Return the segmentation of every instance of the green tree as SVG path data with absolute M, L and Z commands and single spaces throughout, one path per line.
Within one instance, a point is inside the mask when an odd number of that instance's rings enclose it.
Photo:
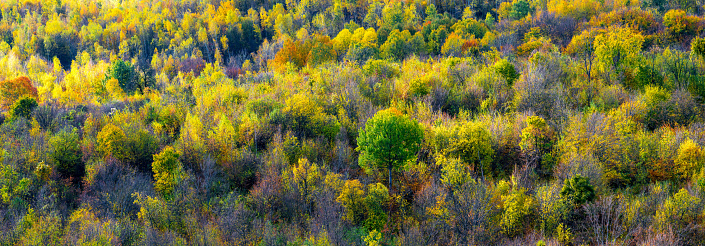
M 16 101 L 10 108 L 9 114 L 11 118 L 22 117 L 29 119 L 34 109 L 38 107 L 38 103 L 37 102 L 34 98 L 30 97 L 23 97 Z
M 491 173 L 490 167 L 494 157 L 494 151 L 490 134 L 483 124 L 478 122 L 465 122 L 467 123 L 455 127 L 453 135 L 449 142 L 448 151 L 451 155 L 460 158 L 465 164 L 470 165 L 475 175 L 481 175 L 483 176 Z
M 75 182 L 80 180 L 80 178 L 84 175 L 85 171 L 84 165 L 82 159 L 82 154 L 79 136 L 76 127 L 70 131 L 63 130 L 52 137 L 49 141 L 51 148 L 49 155 L 50 160 L 52 161 L 57 171 L 62 177 L 69 178 L 76 178 Z
M 107 80 L 113 78 L 118 80 L 118 84 L 123 91 L 129 94 L 133 93 L 135 90 L 139 89 L 139 78 L 133 66 L 130 62 L 126 62 L 120 59 L 114 61 L 109 71 Z
M 530 13 L 531 12 L 533 12 L 533 9 L 530 4 L 529 1 L 525 0 L 518 0 L 513 2 L 510 13 L 509 14 L 511 18 L 516 19 L 520 19 L 524 17 Z
M 411 37 L 408 31 L 403 32 L 399 32 L 399 31 L 395 29 L 389 35 L 386 41 L 380 48 L 380 52 L 382 57 L 388 59 L 397 60 L 401 60 L 405 58 L 407 53 L 406 40 L 409 40 Z
M 515 80 L 519 78 L 519 74 L 516 70 L 514 65 L 507 60 L 503 59 L 498 61 L 494 64 L 494 68 L 497 73 L 504 77 L 507 82 L 508 86 L 512 86 Z
M 589 182 L 589 178 L 583 177 L 579 174 L 577 174 L 571 178 L 566 179 L 560 193 L 562 201 L 567 204 L 571 205 L 577 208 L 578 207 L 586 203 L 591 202 L 596 198 L 595 192 L 593 186 Z
M 155 190 L 165 197 L 170 197 L 178 183 L 182 180 L 184 175 L 182 169 L 182 165 L 179 159 L 180 154 L 170 146 L 168 146 L 163 149 L 161 153 L 154 155 L 154 160 L 152 164 L 152 169 L 154 173 L 154 186 Z
M 359 164 L 367 173 L 371 173 L 379 169 L 384 168 L 388 168 L 388 174 L 389 188 L 392 188 L 392 171 L 396 171 L 403 167 L 407 162 L 413 160 L 420 148 L 421 142 L 423 138 L 423 131 L 419 123 L 414 120 L 410 119 L 395 108 L 380 111 L 367 121 L 364 129 L 361 130 L 357 139 L 358 145 L 356 150 L 360 152 Z

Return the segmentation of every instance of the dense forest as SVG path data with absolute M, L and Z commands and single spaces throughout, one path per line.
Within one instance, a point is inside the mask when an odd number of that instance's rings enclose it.
M 690 0 L 103 0 L 1 0 L 0 9 L 0 245 L 705 245 L 705 32 L 705 2 Z

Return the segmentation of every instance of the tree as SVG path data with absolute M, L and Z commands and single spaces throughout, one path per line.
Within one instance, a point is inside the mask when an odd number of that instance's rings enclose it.
M 292 96 L 286 100 L 286 106 L 281 111 L 285 117 L 281 122 L 292 130 L 300 137 L 324 136 L 329 140 L 333 140 L 339 129 L 340 125 L 334 117 L 325 113 L 322 107 L 305 94 L 301 93 Z
M 152 169 L 154 173 L 154 189 L 165 197 L 170 197 L 177 184 L 182 180 L 184 175 L 182 169 L 182 165 L 179 159 L 180 154 L 170 146 L 168 146 L 163 149 L 161 153 L 153 155 L 154 160 L 152 164 Z
M 58 173 L 65 178 L 75 178 L 74 183 L 78 182 L 85 172 L 84 165 L 82 159 L 82 153 L 79 136 L 76 127 L 70 131 L 64 130 L 53 136 L 49 141 L 52 150 L 49 153 L 49 158 L 53 163 Z
M 356 225 L 360 223 L 364 220 L 365 216 L 365 212 L 364 199 L 365 192 L 361 183 L 356 179 L 352 180 L 346 180 L 343 186 L 340 191 L 340 195 L 335 200 L 342 205 L 345 209 L 345 213 L 344 218 L 351 223 Z
M 520 75 L 517 72 L 514 65 L 507 60 L 503 59 L 498 61 L 494 64 L 494 68 L 497 73 L 504 77 L 507 82 L 508 86 L 512 86 L 515 80 L 519 78 Z
M 391 190 L 392 171 L 397 171 L 409 161 L 413 160 L 420 148 L 420 145 L 423 138 L 423 131 L 419 123 L 414 120 L 410 119 L 395 108 L 391 108 L 376 113 L 373 117 L 366 122 L 365 128 L 361 130 L 357 139 L 358 143 L 356 150 L 360 152 L 359 164 L 367 173 L 371 173 L 381 168 L 388 168 L 388 173 L 389 187 Z
M 605 75 L 608 82 L 612 74 L 616 75 L 620 82 L 624 82 L 624 72 L 634 67 L 638 62 L 641 49 L 644 42 L 644 37 L 639 33 L 634 32 L 632 29 L 623 27 L 609 29 L 606 33 L 597 35 L 594 41 L 594 48 L 598 66 Z
M 701 169 L 705 163 L 705 152 L 697 143 L 690 139 L 686 139 L 680 146 L 678 150 L 678 154 L 675 159 L 676 170 L 681 179 L 687 180 L 694 174 Z
M 656 212 L 654 219 L 654 225 L 657 230 L 665 231 L 670 227 L 677 229 L 682 229 L 687 226 L 691 226 L 698 221 L 702 210 L 701 199 L 696 195 L 692 195 L 689 191 L 682 187 L 678 192 L 664 202 Z
M 691 51 L 696 55 L 701 58 L 705 58 L 705 38 L 701 38 L 697 37 L 698 38 L 693 39 L 691 43 Z
M 522 138 L 520 144 L 521 149 L 527 154 L 527 162 L 530 164 L 546 164 L 543 162 L 552 160 L 551 156 L 545 156 L 552 150 L 555 139 L 554 132 L 546 122 L 544 119 L 538 116 L 531 116 L 526 119 L 527 127 L 523 128 L 521 134 Z M 553 170 L 551 165 L 542 166 L 541 167 L 544 172 L 548 173 Z
M 107 79 L 117 79 L 120 87 L 124 92 L 130 94 L 139 88 L 139 78 L 134 68 L 130 62 L 126 62 L 120 59 L 114 61 L 110 69 Z
M 451 33 L 446 39 L 446 40 L 445 44 L 441 47 L 441 51 L 444 55 L 454 57 L 460 57 L 463 51 L 463 45 L 465 41 L 465 40 L 460 37 L 457 33 Z
M 665 13 L 663 19 L 663 23 L 666 28 L 666 33 L 670 34 L 673 38 L 679 41 L 689 40 L 692 35 L 697 35 L 702 29 L 701 19 L 696 16 L 688 16 L 685 11 L 678 9 L 672 9 Z
M 520 19 L 524 17 L 530 13 L 534 11 L 528 0 L 517 0 L 513 2 L 509 16 L 514 19 Z
M 328 36 L 318 36 L 313 40 L 315 40 L 309 52 L 307 60 L 309 64 L 314 65 L 318 65 L 324 63 L 328 61 L 333 61 L 337 60 L 337 54 L 333 44 Z
M 591 202 L 596 198 L 595 193 L 593 186 L 589 182 L 589 178 L 582 177 L 579 173 L 572 177 L 573 178 L 566 179 L 560 193 L 562 201 L 569 205 L 571 205 L 576 208 L 586 203 Z
M 34 98 L 30 97 L 23 97 L 15 102 L 10 108 L 9 114 L 11 118 L 22 117 L 29 119 L 31 116 L 33 110 L 38 107 L 38 103 L 37 102 Z
M 382 57 L 387 59 L 396 60 L 403 60 L 406 56 L 407 50 L 406 40 L 410 40 L 411 36 L 408 31 L 400 32 L 395 29 L 389 35 L 386 41 L 380 48 L 380 52 Z
M 274 62 L 280 66 L 285 66 L 288 62 L 294 65 L 298 68 L 305 67 L 308 63 L 309 56 L 311 49 L 311 42 L 295 41 L 295 42 L 287 39 L 284 43 L 283 47 L 276 53 L 275 57 Z
M 38 95 L 37 88 L 33 86 L 29 78 L 23 76 L 17 78 L 6 80 L 0 82 L 0 108 L 5 109 L 9 109 L 9 107 L 19 99 L 23 97 L 29 97 L 37 99 Z
M 575 57 L 580 60 L 582 68 L 586 75 L 588 80 L 588 84 L 590 84 L 592 79 L 593 62 L 595 58 L 595 47 L 594 42 L 596 37 L 605 31 L 601 29 L 587 29 L 589 30 L 584 30 L 581 34 L 573 36 L 571 41 L 566 48 L 566 53 Z
M 494 149 L 492 149 L 492 140 L 489 132 L 482 123 L 476 122 L 468 122 L 466 123 L 455 127 L 453 136 L 450 140 L 448 148 L 449 153 L 461 159 L 466 165 L 470 165 L 473 172 L 477 175 L 485 176 L 485 173 L 490 174 L 491 172 L 490 167 L 494 157 Z
M 388 221 L 388 217 L 383 211 L 383 204 L 386 204 L 391 198 L 388 189 L 381 183 L 377 183 L 375 184 L 370 184 L 368 187 L 368 193 L 364 200 L 367 210 L 367 217 L 365 221 L 365 226 L 370 230 L 379 230 L 383 229 L 384 224 Z
M 501 225 L 504 233 L 511 237 L 517 235 L 522 227 L 526 227 L 526 221 L 536 205 L 531 196 L 526 194 L 526 190 L 523 188 L 516 188 L 508 194 L 501 197 L 504 209 L 501 219 Z
M 288 171 L 283 175 L 283 179 L 287 181 L 290 189 L 298 191 L 299 195 L 303 198 L 304 202 L 303 207 L 308 214 L 313 214 L 314 192 L 321 186 L 323 174 L 317 164 L 309 162 L 307 158 L 301 158 L 296 165 L 292 167 L 290 172 Z
M 104 156 L 111 156 L 121 160 L 124 156 L 125 150 L 126 135 L 122 129 L 112 124 L 108 124 L 101 129 L 97 136 L 98 150 Z

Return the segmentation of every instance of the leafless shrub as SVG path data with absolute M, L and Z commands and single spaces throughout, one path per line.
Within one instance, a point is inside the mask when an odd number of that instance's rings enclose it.
M 99 217 L 108 218 L 113 218 L 134 217 L 139 209 L 139 206 L 134 203 L 133 193 L 138 192 L 147 195 L 153 195 L 154 191 L 151 184 L 151 178 L 146 174 L 138 172 L 126 165 L 121 163 L 114 159 L 109 159 L 104 162 L 95 164 L 95 171 L 93 175 L 85 185 L 81 198 L 83 202 L 88 203 Z
M 592 245 L 616 245 L 618 241 L 623 237 L 629 235 L 630 232 L 626 230 L 621 221 L 622 215 L 623 205 L 619 200 L 613 196 L 608 196 L 594 203 L 588 204 L 584 207 L 587 223 L 583 224 L 585 230 L 589 233 Z
M 222 231 L 223 237 L 226 241 L 235 245 L 246 245 L 252 243 L 253 237 L 252 239 L 249 235 L 253 233 L 254 225 L 253 225 L 256 214 L 246 206 L 243 197 L 234 195 L 230 195 L 225 201 L 223 205 L 218 212 L 218 218 L 217 222 L 219 227 Z
M 562 182 L 564 180 L 577 174 L 589 178 L 592 185 L 599 190 L 605 187 L 604 182 L 602 178 L 604 171 L 598 160 L 590 153 L 584 154 L 573 153 L 568 156 L 567 160 L 560 163 L 554 170 L 554 176 Z
M 684 244 L 678 239 L 678 237 L 670 227 L 664 232 L 657 232 L 650 230 L 649 231 L 644 240 L 637 243 L 638 246 L 679 246 Z
M 540 65 L 529 63 L 526 68 L 522 72 L 520 79 L 515 83 L 514 88 L 515 95 L 514 100 L 514 107 L 519 112 L 532 112 L 546 119 L 553 120 L 557 120 L 566 116 L 566 105 L 564 101 L 561 86 L 557 76 L 553 75 L 555 67 Z

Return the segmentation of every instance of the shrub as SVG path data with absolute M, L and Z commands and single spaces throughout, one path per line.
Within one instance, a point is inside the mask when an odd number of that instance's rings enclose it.
M 647 86 L 647 91 L 644 96 L 644 100 L 647 105 L 647 110 L 643 118 L 643 123 L 649 130 L 653 130 L 665 125 L 673 125 L 687 126 L 701 118 L 703 113 L 701 104 L 697 103 L 688 91 L 678 90 L 669 95 L 667 91 L 651 91 Z
M 127 218 L 134 218 L 139 211 L 139 206 L 134 201 L 133 193 L 138 193 L 150 195 L 154 195 L 151 175 L 136 172 L 133 168 L 123 164 L 113 159 L 109 159 L 104 162 L 102 161 L 92 164 L 84 180 L 84 191 L 80 199 L 87 205 L 91 207 L 93 212 L 103 218 L 110 217 L 114 217 L 118 219 Z
M 339 129 L 340 125 L 337 121 L 336 118 L 323 112 L 323 108 L 304 94 L 297 94 L 286 100 L 286 106 L 282 108 L 282 113 L 284 113 L 285 117 L 281 123 L 286 127 L 292 130 L 300 136 L 307 137 L 323 136 L 330 141 L 333 140 Z
M 128 127 L 126 132 L 121 128 L 110 123 L 103 127 L 97 136 L 97 150 L 105 157 L 111 157 L 137 168 L 141 171 L 148 172 L 151 170 L 152 156 L 156 151 L 157 147 L 157 142 L 154 136 L 149 131 L 135 127 Z
M 701 213 L 701 199 L 696 196 L 692 195 L 689 191 L 682 187 L 676 194 L 666 200 L 656 212 L 654 219 L 654 224 L 658 230 L 662 231 L 666 230 L 670 227 L 676 227 L 673 229 L 682 229 L 689 225 L 696 223 L 700 213 Z
M 506 80 L 508 85 L 512 86 L 515 80 L 519 78 L 519 74 L 512 63 L 505 59 L 504 59 L 497 61 L 494 65 L 494 67 L 495 71 L 499 74 Z

